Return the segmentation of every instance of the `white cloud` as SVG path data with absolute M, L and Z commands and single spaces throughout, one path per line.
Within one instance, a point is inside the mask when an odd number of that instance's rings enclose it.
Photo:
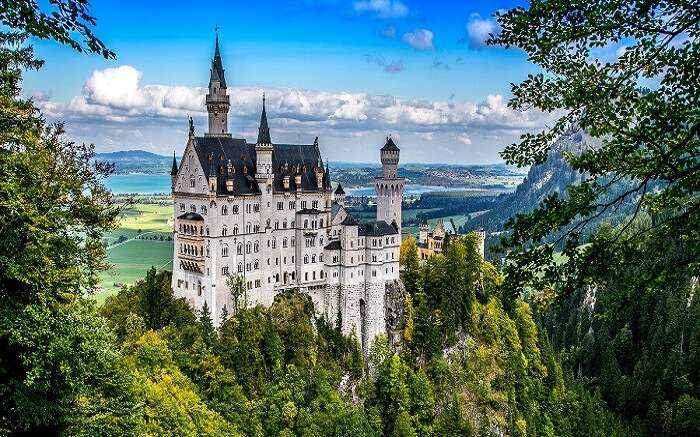
M 490 35 L 490 34 L 497 35 L 500 31 L 500 26 L 495 18 L 481 18 L 480 15 L 475 13 L 471 15 L 465 26 L 466 34 L 466 41 L 469 47 L 476 50 L 486 47 L 486 42 Z
M 375 18 L 385 19 L 390 18 L 399 18 L 407 16 L 409 11 L 406 5 L 399 0 L 368 0 L 364 1 L 356 1 L 353 5 L 356 12 L 369 12 L 374 13 Z
M 357 159 L 361 155 L 374 153 L 374 143 L 390 133 L 397 137 L 404 133 L 409 143 L 423 144 L 430 140 L 437 146 L 454 147 L 455 139 L 463 143 L 474 140 L 482 147 L 490 147 L 491 162 L 498 160 L 497 152 L 503 145 L 516 140 L 521 133 L 542 128 L 553 116 L 534 111 L 521 112 L 510 109 L 501 95 L 490 95 L 480 102 L 461 101 L 453 99 L 430 101 L 354 92 L 336 92 L 291 88 L 265 88 L 251 87 L 229 87 L 230 100 L 229 127 L 235 137 L 254 139 L 260 114 L 262 92 L 266 91 L 268 115 L 275 141 L 305 141 L 317 135 L 332 139 L 338 148 L 329 149 L 333 158 Z M 186 128 L 186 116 L 193 115 L 198 136 L 206 131 L 205 88 L 144 84 L 141 72 L 129 66 L 94 71 L 86 81 L 80 94 L 66 101 L 41 100 L 36 103 L 47 117 L 65 120 L 76 140 L 95 143 L 112 149 L 145 147 L 151 143 L 156 151 L 170 153 L 185 140 L 178 132 Z M 332 155 L 346 147 L 353 148 L 352 139 L 361 140 L 363 149 L 347 156 Z M 433 160 L 424 149 L 417 147 L 412 153 L 413 160 Z
M 415 31 L 406 33 L 403 35 L 402 40 L 417 50 L 433 50 L 433 39 L 434 35 L 433 32 L 427 29 L 416 29 Z
M 457 140 L 463 144 L 467 145 L 471 145 L 472 143 L 472 141 L 470 137 L 466 134 L 460 134 L 456 136 Z

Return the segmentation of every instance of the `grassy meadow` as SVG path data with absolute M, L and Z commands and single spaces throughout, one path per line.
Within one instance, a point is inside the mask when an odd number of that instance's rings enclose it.
M 97 303 L 101 304 L 107 296 L 114 293 L 123 285 L 129 285 L 144 277 L 146 272 L 152 265 L 159 269 L 171 270 L 172 266 L 173 242 L 170 222 L 172 218 L 172 206 L 169 201 L 157 204 L 137 203 L 131 206 L 120 216 L 119 227 L 105 235 L 105 241 L 107 245 L 107 259 L 112 267 L 101 274 L 101 284 L 102 290 L 96 296 Z

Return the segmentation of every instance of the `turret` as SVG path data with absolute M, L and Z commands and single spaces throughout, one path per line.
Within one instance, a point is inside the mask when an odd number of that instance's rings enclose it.
M 263 93 L 262 104 L 262 110 L 258 132 L 258 136 L 255 148 L 257 160 L 256 178 L 261 187 L 268 182 L 271 183 L 272 173 L 273 173 L 272 162 L 273 147 L 270 134 L 266 112 L 265 100 L 265 96 Z
M 334 192 L 335 201 L 339 204 L 344 206 L 345 202 L 345 192 L 343 189 L 341 184 L 339 183 L 335 191 Z
M 209 130 L 206 136 L 229 136 L 227 124 L 227 118 L 230 105 L 230 99 L 226 92 L 227 88 L 219 47 L 218 33 L 216 34 L 215 52 L 212 61 L 210 80 L 206 100 L 209 122 Z
M 174 190 L 175 184 L 175 183 L 178 171 L 178 167 L 175 154 L 175 150 L 173 153 L 173 158 L 171 170 L 170 175 L 171 175 L 172 183 L 172 187 Z
M 419 229 L 419 243 L 422 244 L 427 244 L 428 235 L 429 231 L 429 227 L 428 223 L 424 221 L 420 224 Z
M 380 150 L 380 158 L 382 163 L 383 171 L 382 176 L 375 179 L 375 188 L 377 195 L 377 220 L 382 220 L 392 225 L 397 231 L 401 235 L 402 205 L 404 182 L 403 178 L 398 177 L 397 172 L 400 151 L 390 136 L 387 137 L 385 145 Z
M 397 178 L 397 168 L 399 160 L 399 155 L 400 149 L 396 145 L 390 135 L 387 139 L 386 144 L 380 149 L 380 156 L 383 169 L 383 178 Z

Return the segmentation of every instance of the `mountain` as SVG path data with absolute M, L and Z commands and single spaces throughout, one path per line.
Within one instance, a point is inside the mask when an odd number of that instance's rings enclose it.
M 508 219 L 516 214 L 529 212 L 536 208 L 550 193 L 558 193 L 565 195 L 567 186 L 581 181 L 582 176 L 569 165 L 564 156 L 565 152 L 580 153 L 588 147 L 596 147 L 599 141 L 579 131 L 574 131 L 560 136 L 551 149 L 547 159 L 544 163 L 531 167 L 526 177 L 514 192 L 501 195 L 501 199 L 497 206 L 485 213 L 471 220 L 465 225 L 468 231 L 484 227 L 487 232 L 501 232 Z
M 166 174 L 170 172 L 172 161 L 172 156 L 165 156 L 142 150 L 127 150 L 105 153 L 98 153 L 94 156 L 96 161 L 103 161 L 110 162 L 115 164 L 115 174 L 135 173 L 158 174 Z

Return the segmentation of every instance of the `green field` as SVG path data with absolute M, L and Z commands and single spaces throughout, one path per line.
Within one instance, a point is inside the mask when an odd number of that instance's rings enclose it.
M 129 285 L 144 277 L 147 270 L 152 266 L 161 269 L 170 270 L 173 252 L 173 242 L 167 239 L 172 237 L 170 221 L 172 216 L 172 205 L 134 204 L 120 216 L 118 228 L 105 234 L 105 239 L 108 246 L 107 253 L 107 260 L 113 267 L 100 275 L 102 291 L 95 296 L 97 301 L 100 305 L 108 295 L 115 293 L 123 285 Z M 127 240 L 118 244 L 120 237 Z

